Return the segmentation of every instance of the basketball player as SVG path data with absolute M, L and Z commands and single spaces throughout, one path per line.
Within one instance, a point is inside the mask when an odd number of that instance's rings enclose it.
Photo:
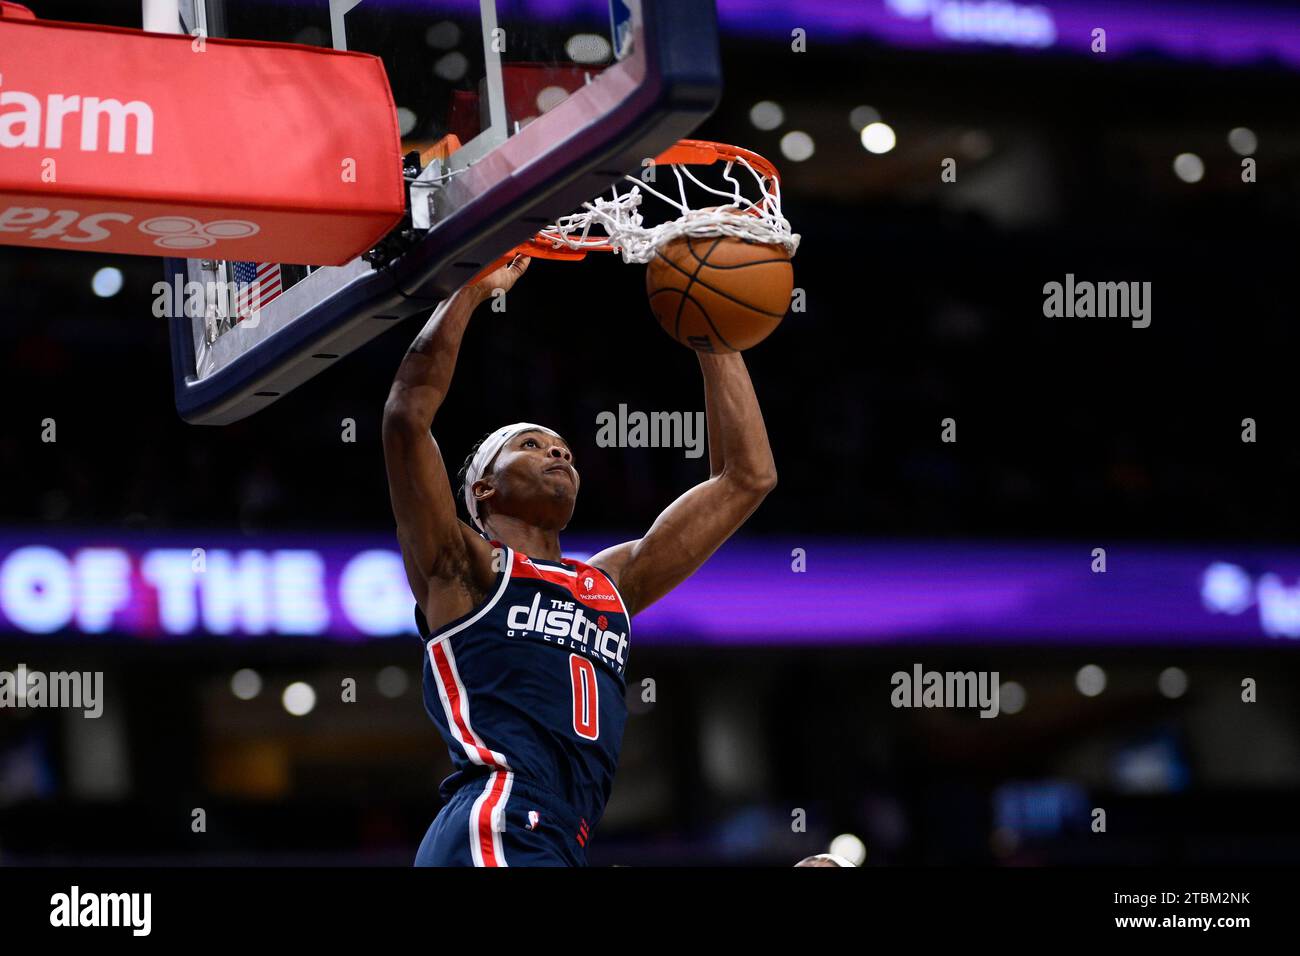
M 425 651 L 423 670 L 425 705 L 450 750 L 455 771 L 439 787 L 444 804 L 418 850 L 416 865 L 586 865 L 585 848 L 610 795 L 626 716 L 624 696 L 631 618 L 687 579 L 752 514 L 776 483 L 775 468 L 760 410 L 741 354 L 699 354 L 705 390 L 711 476 L 671 503 L 642 538 L 608 547 L 586 563 L 562 558 L 559 534 L 571 520 L 580 484 L 570 447 L 560 435 L 541 425 L 520 422 L 489 433 L 470 454 L 460 474 L 467 522 L 460 520 L 443 459 L 429 430 L 450 386 L 459 347 L 472 313 L 495 290 L 509 291 L 530 264 L 521 256 L 444 301 L 419 333 L 399 367 L 384 410 L 383 438 L 392 506 Z

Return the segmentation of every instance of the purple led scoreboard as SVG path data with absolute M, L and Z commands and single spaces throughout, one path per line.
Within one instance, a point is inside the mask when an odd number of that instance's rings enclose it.
M 1217 548 L 1177 549 L 1119 544 L 1106 547 L 1106 571 L 1098 572 L 1092 544 L 932 543 L 748 538 L 731 541 L 692 579 L 634 621 L 637 644 L 780 645 L 963 643 L 1236 645 L 1300 647 L 1300 551 Z M 0 634 L 51 639 L 108 639 L 122 637 L 171 642 L 200 636 L 358 641 L 413 634 L 412 605 L 395 543 L 381 537 L 275 536 L 251 540 L 222 534 L 24 533 L 0 532 Z M 569 540 L 569 555 L 582 558 L 609 541 Z
M 1094 55 L 1095 31 L 1104 30 L 1108 58 L 1150 54 L 1220 65 L 1278 64 L 1300 69 L 1300 17 L 1292 6 L 1255 0 L 984 0 L 716 0 L 720 26 L 725 34 L 790 41 L 794 29 L 803 29 L 808 44 L 872 40 L 889 45 L 921 49 L 1002 49 Z M 577 22 L 596 24 L 609 21 L 609 0 L 515 0 L 512 7 L 558 21 L 569 15 Z M 442 7 L 470 16 L 478 13 L 479 0 L 442 0 Z M 424 0 L 372 0 L 376 5 L 402 9 L 420 8 Z

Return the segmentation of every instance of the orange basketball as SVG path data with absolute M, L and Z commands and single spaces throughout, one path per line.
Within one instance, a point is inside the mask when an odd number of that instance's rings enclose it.
M 647 266 L 646 283 L 651 308 L 661 326 L 677 341 L 700 352 L 720 353 L 745 350 L 762 341 L 777 327 L 789 307 L 793 286 L 793 273 L 789 255 L 781 245 L 758 244 L 730 237 L 682 238 L 664 244 Z

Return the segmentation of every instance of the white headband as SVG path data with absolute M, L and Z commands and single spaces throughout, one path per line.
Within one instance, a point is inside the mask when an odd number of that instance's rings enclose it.
M 563 438 L 559 434 L 547 427 L 531 423 L 520 422 L 499 429 L 485 438 L 475 454 L 465 475 L 463 492 L 466 508 L 473 524 L 481 529 L 478 512 L 478 503 L 473 493 L 473 485 L 488 469 L 506 443 L 514 437 L 526 431 L 540 431 L 558 438 Z

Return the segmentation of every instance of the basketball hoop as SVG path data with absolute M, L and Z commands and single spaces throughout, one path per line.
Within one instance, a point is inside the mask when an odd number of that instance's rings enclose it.
M 475 278 L 481 278 L 520 255 L 566 261 L 582 260 L 588 252 L 618 252 L 626 263 L 649 263 L 661 246 L 679 238 L 731 237 L 754 243 L 779 245 L 791 256 L 797 250 L 800 238 L 781 211 L 779 176 L 774 166 L 760 154 L 738 147 L 702 140 L 682 140 L 657 157 L 652 167 L 669 166 L 677 182 L 677 199 L 632 175 L 623 177 L 632 186 L 620 193 L 620 183 L 612 187 L 610 197 L 600 197 L 583 204 L 582 210 L 563 217 L 498 259 Z M 646 194 L 652 195 L 677 211 L 677 217 L 654 226 L 646 226 L 640 208 Z M 686 196 L 687 182 L 725 201 L 717 205 L 692 209 Z M 712 166 L 722 162 L 721 178 L 730 188 L 719 188 L 706 184 L 690 167 Z M 744 195 L 736 167 L 751 174 L 757 186 L 757 199 Z

